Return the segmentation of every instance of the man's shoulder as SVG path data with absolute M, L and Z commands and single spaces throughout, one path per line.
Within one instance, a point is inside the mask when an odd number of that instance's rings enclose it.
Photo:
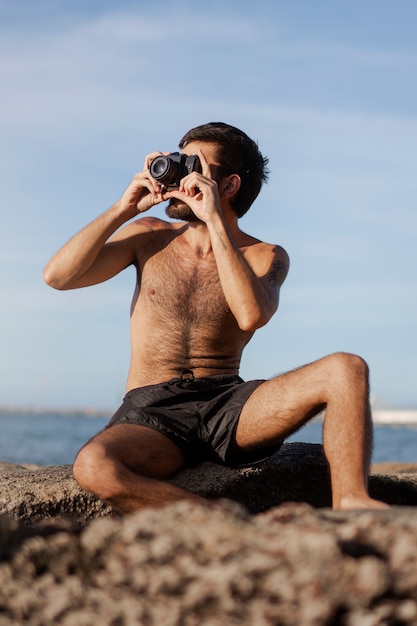
M 239 243 L 239 247 L 253 251 L 253 253 L 257 254 L 268 253 L 273 253 L 278 256 L 284 258 L 288 258 L 288 255 L 285 249 L 281 245 L 266 242 L 245 233 L 241 231 L 241 239 Z
M 242 232 L 243 237 L 242 241 L 241 250 L 254 270 L 259 275 L 268 275 L 273 271 L 279 271 L 282 283 L 288 273 L 290 262 L 289 257 L 285 249 L 279 245 L 265 242 Z
M 151 216 L 147 216 L 136 219 L 132 224 L 138 228 L 142 230 L 146 230 L 150 232 L 154 232 L 164 230 L 173 230 L 177 227 L 175 223 L 164 220 Z

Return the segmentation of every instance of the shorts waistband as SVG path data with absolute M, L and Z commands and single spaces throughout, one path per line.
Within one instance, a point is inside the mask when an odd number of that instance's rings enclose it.
M 212 375 L 214 376 L 196 378 L 192 370 L 187 369 L 183 369 L 179 377 L 174 378 L 167 382 L 170 385 L 176 385 L 189 388 L 197 388 L 210 387 L 241 382 L 244 381 L 237 375 Z
M 181 372 L 180 377 L 174 378 L 169 381 L 168 380 L 168 384 L 180 384 L 188 382 L 193 382 L 195 379 L 194 373 L 192 370 L 188 369 L 182 369 Z
M 241 383 L 245 381 L 238 375 L 234 374 L 228 374 L 216 375 L 205 377 L 194 377 L 192 370 L 182 370 L 180 376 L 163 382 L 136 388 L 134 388 L 128 391 L 125 397 L 127 397 L 143 391 L 168 385 L 173 386 L 175 385 L 187 388 L 195 388 L 197 389 L 229 384 Z

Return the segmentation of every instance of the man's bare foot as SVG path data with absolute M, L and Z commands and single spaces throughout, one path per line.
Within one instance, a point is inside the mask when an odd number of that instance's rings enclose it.
M 341 499 L 339 506 L 332 506 L 336 510 L 385 510 L 390 508 L 390 506 L 382 501 L 376 500 L 368 496 L 364 497 L 349 497 L 349 496 Z

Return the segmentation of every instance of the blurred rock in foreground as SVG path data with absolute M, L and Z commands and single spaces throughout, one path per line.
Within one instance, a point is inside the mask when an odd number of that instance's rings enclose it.
M 0 563 L 0 624 L 11 625 L 113 626 L 117 625 L 172 626 L 322 626 L 415 625 L 417 621 L 417 517 L 414 509 L 398 508 L 386 511 L 343 514 L 295 503 L 283 505 L 253 517 L 230 501 L 221 509 L 182 502 L 159 510 L 148 509 L 119 519 L 105 518 L 94 520 L 81 532 L 45 525 L 17 529 L 17 522 L 4 518 L 1 529 L 2 559 Z

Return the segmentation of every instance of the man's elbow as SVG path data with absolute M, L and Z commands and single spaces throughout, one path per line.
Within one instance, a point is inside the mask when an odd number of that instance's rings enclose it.
M 270 303 L 270 307 L 266 308 L 253 309 L 245 314 L 241 314 L 237 319 L 238 323 L 240 329 L 246 332 L 254 332 L 258 329 L 266 325 L 269 321 L 276 311 L 278 307 L 278 300 L 274 303 Z
M 59 290 L 63 290 L 68 289 L 65 282 L 57 273 L 53 271 L 51 267 L 48 264 L 43 271 L 43 278 L 45 283 L 49 286 L 55 289 Z
M 262 314 L 255 316 L 253 315 L 240 318 L 238 321 L 239 328 L 243 331 L 248 332 L 254 332 L 258 329 L 267 324 L 271 316 L 271 315 Z

